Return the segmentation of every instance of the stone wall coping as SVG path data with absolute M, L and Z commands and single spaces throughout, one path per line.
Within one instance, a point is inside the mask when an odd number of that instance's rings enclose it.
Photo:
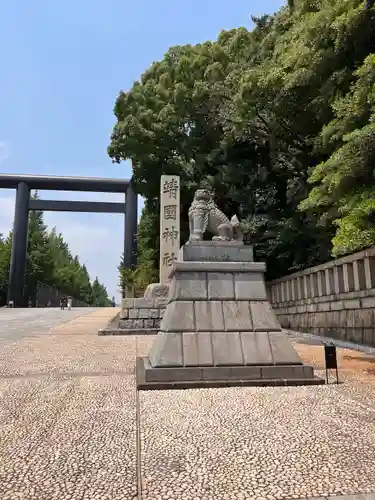
M 306 269 L 301 271 L 296 272 L 278 279 L 267 282 L 267 286 L 271 286 L 279 283 L 287 281 L 307 275 L 309 275 L 345 264 L 364 259 L 364 258 L 369 257 L 375 256 L 375 247 L 371 247 L 371 248 L 352 254 L 344 256 L 340 258 L 312 267 Z
M 283 329 L 283 333 L 284 332 L 293 337 L 303 337 L 306 339 L 310 339 L 316 342 L 320 342 L 322 346 L 324 342 L 332 342 L 338 347 L 346 349 L 356 350 L 368 354 L 375 354 L 375 348 L 370 346 L 360 344 L 348 341 L 344 341 L 339 339 L 327 336 L 322 337 L 322 336 L 312 334 L 307 332 L 299 331 L 288 329 Z M 337 500 L 341 498 L 349 499 L 347 497 L 334 496 L 336 497 L 327 497 L 329 498 L 333 498 Z M 359 500 L 362 495 L 356 495 L 355 498 Z M 313 500 L 312 498 L 308 500 Z
M 329 303 L 337 301 L 345 300 L 358 299 L 368 297 L 375 297 L 375 288 L 371 289 L 360 290 L 356 291 L 344 292 L 337 294 L 333 294 L 300 299 L 281 302 L 273 302 L 270 300 L 274 308 L 286 307 L 293 306 L 313 304 L 324 303 Z
M 176 272 L 227 272 L 231 273 L 236 272 L 265 272 L 266 268 L 266 264 L 262 262 L 202 262 L 188 261 L 190 262 L 175 262 L 169 274 L 170 280 Z
M 290 315 L 320 312 L 331 311 L 336 311 L 354 309 L 354 310 L 373 309 L 375 308 L 375 296 L 366 296 L 368 297 L 335 300 L 337 301 L 329 301 L 321 303 L 308 303 L 300 304 L 286 303 L 277 305 L 273 304 L 272 307 L 276 314 L 286 314 Z

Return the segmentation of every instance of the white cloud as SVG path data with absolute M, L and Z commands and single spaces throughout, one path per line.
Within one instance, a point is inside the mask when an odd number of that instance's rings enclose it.
M 9 158 L 9 148 L 6 142 L 2 141 L 0 141 L 0 164 L 2 163 Z
M 11 228 L 13 223 L 14 209 L 14 196 L 12 196 L 11 191 L 5 191 L 2 193 L 0 193 L 0 233 L 6 236 Z

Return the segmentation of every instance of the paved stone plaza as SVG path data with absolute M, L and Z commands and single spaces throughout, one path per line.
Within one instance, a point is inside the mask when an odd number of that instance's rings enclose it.
M 70 311 L 66 310 L 62 311 L 57 308 L 34 309 L 32 308 L 19 309 L 7 308 L 0 308 L 0 343 L 11 342 L 25 337 L 29 337 L 45 333 L 49 333 L 50 329 L 61 324 L 64 321 L 68 321 L 94 311 L 96 309 L 90 308 L 75 308 Z
M 0 472 L 0 500 L 51 500 L 119 499 L 168 500 L 272 499 L 318 497 L 375 492 L 375 355 L 340 349 L 339 354 L 341 377 L 346 383 L 338 385 L 288 388 L 245 388 L 199 389 L 184 391 L 155 391 L 136 393 L 134 375 L 135 356 L 147 354 L 154 337 L 99 337 L 96 332 L 105 326 L 117 310 L 108 308 L 95 310 L 86 309 L 67 311 L 49 309 L 14 311 L 0 308 Z M 297 349 L 304 361 L 314 364 L 318 374 L 323 375 L 322 347 L 294 339 Z

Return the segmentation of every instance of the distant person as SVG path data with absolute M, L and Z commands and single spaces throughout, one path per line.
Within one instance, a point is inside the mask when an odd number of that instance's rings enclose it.
M 69 296 L 67 299 L 67 304 L 68 310 L 71 310 L 72 306 L 72 297 Z
M 31 308 L 32 306 L 32 301 L 31 297 L 29 297 L 28 302 L 28 307 Z
M 64 310 L 66 305 L 66 301 L 65 297 L 62 297 L 60 301 L 60 309 L 63 310 Z
M 50 300 L 48 300 L 47 305 L 47 307 L 51 307 L 52 305 L 52 301 Z

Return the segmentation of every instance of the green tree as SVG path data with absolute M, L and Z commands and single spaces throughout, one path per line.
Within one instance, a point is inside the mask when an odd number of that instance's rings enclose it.
M 99 282 L 97 277 L 96 277 L 92 285 L 92 305 L 99 307 L 107 307 L 111 305 L 112 305 L 110 300 L 108 297 L 107 291 L 105 287 Z
M 145 206 L 142 211 L 138 227 L 138 249 L 139 255 L 137 271 L 135 277 L 135 284 L 136 288 L 143 289 L 149 284 L 158 282 L 159 242 L 160 235 L 159 226 L 159 214 L 160 208 L 158 199 L 145 201 Z
M 374 48 L 375 17 L 373 7 L 360 0 L 294 0 L 274 15 L 254 18 L 255 27 L 252 33 L 243 28 L 222 32 L 216 42 L 170 48 L 163 60 L 152 64 L 128 92 L 120 92 L 114 110 L 117 120 L 108 151 L 114 162 L 132 159 L 137 190 L 146 198 L 143 220 L 149 227 L 149 234 L 139 235 L 140 261 L 151 262 L 153 271 L 158 268 L 158 202 L 160 175 L 165 174 L 181 175 L 182 243 L 187 239 L 187 212 L 194 190 L 203 184 L 215 190 L 217 204 L 229 215 L 237 213 L 249 229 L 258 257 L 267 260 L 269 278 L 329 259 L 335 228 L 330 217 L 322 227 L 320 214 L 315 210 L 298 211 L 299 204 L 308 197 L 311 189 L 308 180 L 316 166 L 326 162 L 334 154 L 320 139 L 322 131 L 335 117 L 335 101 L 350 92 L 358 69 Z
M 323 226 L 333 222 L 338 227 L 333 242 L 333 255 L 340 255 L 357 250 L 375 243 L 375 53 L 368 56 L 355 73 L 357 78 L 346 95 L 337 97 L 333 105 L 334 119 L 323 128 L 320 139 L 322 147 L 331 152 L 329 158 L 314 168 L 308 181 L 314 186 L 310 191 L 308 199 L 301 203 L 301 209 L 318 211 Z
M 36 293 L 38 281 L 46 284 L 53 285 L 53 275 L 55 266 L 49 242 L 49 236 L 43 218 L 43 213 L 39 211 L 31 211 L 29 214 L 28 239 L 27 266 L 25 282 L 26 286 L 27 296 L 34 297 Z M 38 194 L 34 193 L 33 199 L 38 199 Z
M 0 306 L 6 305 L 7 301 L 7 295 L 9 279 L 9 273 L 11 253 L 12 241 L 11 233 L 5 240 L 1 234 L 0 241 Z
M 265 125 L 266 136 L 271 146 L 273 172 L 283 170 L 284 183 L 279 183 L 279 192 L 286 194 L 287 203 L 280 206 L 280 215 L 286 215 L 279 226 L 276 238 L 271 234 L 276 254 L 288 261 L 295 250 L 299 255 L 293 257 L 293 264 L 288 266 L 289 270 L 308 266 L 329 258 L 331 246 L 328 241 L 334 236 L 335 229 L 332 225 L 332 219 L 326 218 L 326 224 L 321 226 L 318 211 L 310 210 L 304 212 L 302 219 L 297 210 L 298 203 L 307 197 L 311 188 L 306 182 L 315 166 L 327 160 L 329 152 L 319 140 L 322 129 L 332 120 L 334 103 L 338 95 L 345 95 L 352 83 L 356 68 L 368 54 L 373 44 L 374 18 L 365 11 L 363 1 L 295 1 L 293 13 L 282 8 L 274 18 L 261 43 L 267 55 L 261 63 L 248 69 L 239 84 L 238 102 L 243 130 L 258 116 Z M 279 219 L 272 216 L 272 224 Z M 289 232 L 290 238 L 284 238 Z M 281 265 L 280 270 L 286 269 Z
M 73 258 L 69 250 L 68 244 L 64 240 L 62 234 L 57 234 L 56 228 L 53 228 L 49 235 L 49 243 L 53 257 L 55 267 L 54 269 L 53 280 L 57 288 L 63 290 L 72 290 L 73 277 L 74 273 L 72 267 Z

